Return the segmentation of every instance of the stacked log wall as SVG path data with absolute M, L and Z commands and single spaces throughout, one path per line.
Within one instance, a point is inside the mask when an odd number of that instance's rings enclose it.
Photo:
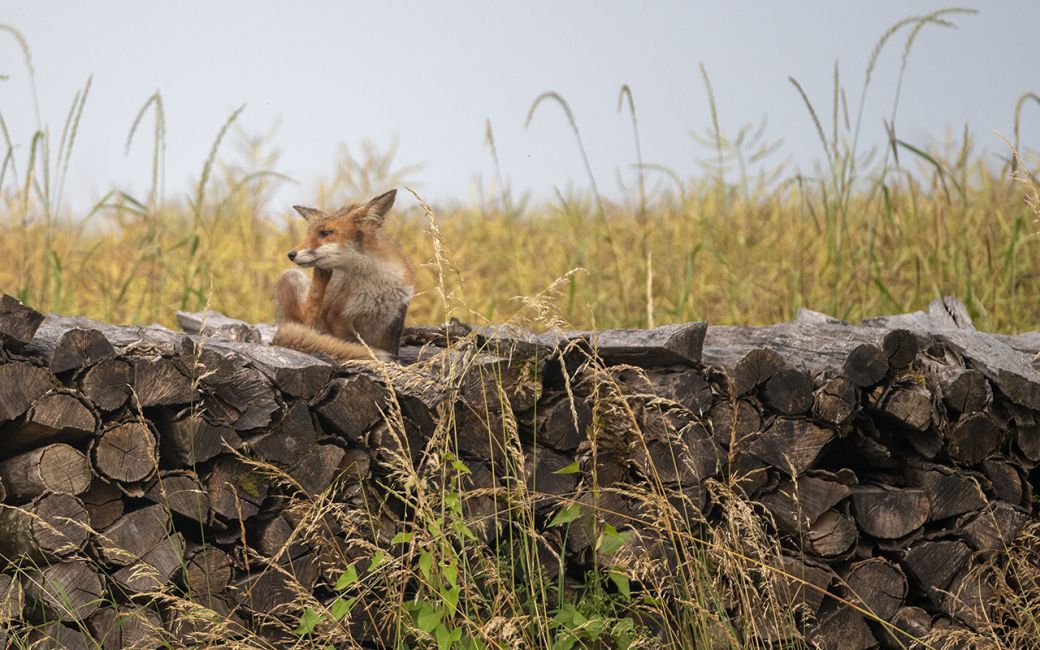
M 482 543 L 499 544 L 510 524 L 507 506 L 494 495 L 519 477 L 533 502 L 535 522 L 574 568 L 612 565 L 596 548 L 595 526 L 651 532 L 653 515 L 632 495 L 641 485 L 664 491 L 676 511 L 688 513 L 690 531 L 718 520 L 720 504 L 712 484 L 738 485 L 788 553 L 778 569 L 795 578 L 789 597 L 815 620 L 809 632 L 822 647 L 863 649 L 896 644 L 887 624 L 921 635 L 934 628 L 978 627 L 985 618 L 985 587 L 968 578 L 1040 515 L 1040 372 L 1034 361 L 1040 337 L 978 333 L 959 302 L 943 298 L 925 311 L 851 324 L 804 310 L 795 321 L 770 327 L 713 327 L 694 322 L 643 330 L 535 334 L 510 327 L 470 328 L 460 323 L 405 330 L 399 364 L 342 364 L 270 345 L 271 329 L 212 314 L 178 314 L 184 333 L 158 327 L 119 327 L 75 317 L 47 317 L 4 295 L 0 305 L 0 620 L 62 646 L 147 647 L 191 640 L 201 624 L 156 594 L 176 594 L 220 613 L 220 635 L 260 631 L 277 647 L 279 619 L 291 617 L 300 584 L 322 599 L 363 542 L 386 546 L 395 534 L 409 529 L 409 510 L 380 492 L 403 461 L 420 469 L 445 413 L 453 413 L 449 445 L 465 467 L 463 507 Z M 306 523 L 320 530 L 304 540 L 293 533 L 305 523 L 294 502 L 323 494 L 367 516 L 364 532 L 334 520 Z M 584 506 L 564 537 L 547 526 L 554 514 L 573 502 Z M 380 644 L 379 626 L 350 625 L 365 643 Z M 635 536 L 619 556 L 654 544 L 650 533 Z

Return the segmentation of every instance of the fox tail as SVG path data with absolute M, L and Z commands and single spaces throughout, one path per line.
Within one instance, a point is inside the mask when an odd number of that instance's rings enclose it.
M 389 357 L 388 353 L 378 349 L 367 347 L 359 343 L 349 342 L 330 335 L 321 333 L 311 327 L 296 322 L 288 322 L 280 325 L 272 343 L 281 346 L 307 353 L 319 353 L 340 361 L 358 360 L 375 358 L 385 360 Z

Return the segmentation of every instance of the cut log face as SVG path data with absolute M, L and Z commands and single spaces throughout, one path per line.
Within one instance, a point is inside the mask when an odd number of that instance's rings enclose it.
M 64 391 L 56 390 L 44 395 L 34 402 L 25 416 L 24 422 L 5 436 L 5 448 L 10 452 L 17 452 L 56 442 L 77 442 L 93 435 L 98 425 L 97 418 L 83 400 L 75 394 Z
M 25 363 L 9 363 L 0 365 L 0 423 L 16 419 L 26 413 L 30 406 L 58 384 L 58 380 L 48 370 Z
M 889 367 L 896 369 L 906 368 L 913 362 L 921 348 L 920 340 L 914 333 L 906 329 L 895 329 L 886 334 L 882 343 L 882 349 L 888 359 Z
M 785 365 L 783 358 L 773 350 L 763 348 L 752 350 L 737 362 L 730 373 L 730 385 L 735 396 L 742 396 L 767 381 Z
M 934 466 L 934 468 L 922 468 L 908 467 L 905 473 L 908 482 L 911 486 L 923 489 L 927 495 L 930 507 L 929 521 L 936 521 L 977 510 L 986 504 L 986 499 L 976 478 L 956 473 L 942 466 Z
M 98 478 L 94 477 L 88 490 L 79 496 L 88 513 L 91 526 L 96 530 L 103 530 L 107 528 L 121 516 L 124 510 L 122 494 L 115 486 Z
M 85 455 L 71 446 L 63 444 L 54 444 L 21 454 L 0 463 L 0 475 L 11 502 L 23 502 L 47 492 L 75 495 L 81 494 L 89 488 L 91 480 L 90 466 Z
M 949 586 L 953 579 L 966 565 L 972 550 L 963 542 L 951 540 L 938 540 L 917 542 L 906 554 L 903 562 L 908 574 L 924 587 L 927 595 L 937 604 L 941 598 L 941 592 Z
M 0 299 L 0 347 L 19 353 L 30 343 L 35 333 L 45 318 L 42 314 L 27 306 L 8 294 L 1 294 Z
M 116 355 L 115 349 L 102 332 L 94 329 L 75 328 L 69 329 L 48 320 L 37 332 L 26 353 L 36 356 L 42 356 L 47 362 L 48 367 L 55 373 L 62 373 L 74 370 L 81 370 L 104 360 L 113 359 Z
M 995 552 L 1006 550 L 1013 542 L 1027 521 L 1027 515 L 1019 509 L 1002 502 L 994 502 L 986 509 L 976 514 L 967 516 L 960 522 L 958 527 L 962 529 L 964 537 L 975 549 L 985 556 L 991 555 Z
M 842 377 L 837 377 L 825 383 L 815 395 L 814 412 L 818 418 L 825 422 L 835 425 L 841 425 L 848 421 L 859 409 L 859 392 L 849 381 Z
M 180 578 L 181 585 L 191 594 L 209 595 L 223 592 L 229 584 L 232 576 L 232 567 L 227 554 L 218 548 L 210 545 L 194 549 L 189 553 Z
M 814 399 L 812 380 L 806 372 L 790 367 L 785 367 L 776 372 L 765 384 L 762 390 L 762 397 L 768 406 L 778 413 L 784 415 L 801 415 L 807 413 L 813 405 Z
M 882 400 L 878 407 L 887 417 L 891 421 L 902 427 L 916 431 L 924 431 L 932 424 L 934 411 L 931 394 L 926 388 L 916 385 L 911 385 L 898 388 L 889 392 Z
M 160 457 L 162 466 L 169 468 L 190 468 L 213 458 L 219 454 L 240 448 L 242 442 L 235 430 L 230 427 L 211 423 L 201 414 L 188 409 L 171 419 L 162 419 L 159 425 L 160 441 Z
M 958 413 L 971 413 L 984 410 L 992 401 L 993 395 L 989 382 L 981 372 L 973 369 L 956 371 L 951 377 L 942 382 L 941 386 L 943 403 L 949 408 Z
M 63 623 L 55 621 L 33 626 L 29 631 L 27 637 L 28 646 L 34 650 L 93 650 L 97 647 L 97 643 L 79 628 L 83 627 L 81 622 L 69 622 Z
M 227 520 L 244 520 L 258 513 L 268 492 L 268 484 L 259 472 L 242 461 L 232 457 L 223 457 L 216 462 L 206 480 L 206 490 L 209 495 L 212 511 Z
M 761 414 L 754 404 L 746 400 L 737 400 L 735 403 L 727 400 L 720 400 L 714 404 L 710 412 L 709 419 L 712 426 L 712 433 L 717 442 L 732 449 L 746 449 L 749 442 L 753 436 L 762 430 L 763 423 Z
M 160 591 L 173 582 L 173 576 L 184 564 L 185 541 L 181 533 L 173 533 L 160 540 L 157 545 L 150 549 L 137 561 L 116 571 L 112 575 L 113 580 L 127 597 Z
M 986 413 L 977 413 L 962 419 L 955 424 L 947 433 L 947 453 L 952 461 L 957 464 L 969 466 L 979 463 L 995 451 L 1000 444 L 1002 433 L 995 422 Z
M 929 502 L 924 490 L 912 488 L 896 488 L 884 485 L 862 485 L 852 487 L 852 501 L 857 523 L 865 533 L 879 539 L 892 540 L 903 538 L 919 529 L 928 520 L 929 510 Z
M 884 620 L 890 620 L 903 605 L 908 592 L 908 585 L 905 574 L 898 565 L 881 558 L 874 558 L 851 564 L 844 577 L 844 581 L 849 600 L 860 605 L 876 616 Z
M 782 482 L 774 492 L 759 498 L 785 531 L 792 534 L 798 534 L 813 526 L 822 514 L 849 496 L 851 492 L 848 486 L 834 481 L 804 475 L 795 481 L 789 480 Z
M 769 428 L 750 442 L 749 449 L 750 453 L 790 475 L 799 475 L 813 465 L 825 445 L 833 438 L 834 434 L 832 430 L 820 427 L 807 420 L 782 418 L 777 418 Z
M 192 382 L 178 367 L 174 361 L 165 357 L 156 356 L 152 357 L 135 357 L 132 362 L 133 370 L 134 402 L 144 408 L 159 406 L 167 406 L 184 405 L 198 400 L 198 391 L 192 387 Z
M 155 503 L 163 506 L 172 513 L 203 524 L 207 522 L 210 506 L 208 495 L 194 472 L 187 470 L 171 470 L 160 472 L 158 477 L 148 488 L 144 497 Z
M 79 379 L 78 384 L 81 391 L 86 398 L 101 410 L 107 412 L 115 411 L 125 405 L 130 395 L 130 388 L 132 381 L 132 366 L 123 359 L 108 359 L 102 361 L 86 370 Z
M 155 547 L 164 539 L 168 537 L 171 524 L 169 514 L 161 505 L 153 505 L 126 514 L 97 536 L 95 543 L 100 559 L 107 564 L 121 567 L 130 565 L 139 560 Z
M 29 604 L 43 615 L 44 620 L 57 621 L 82 621 L 95 612 L 104 600 L 105 592 L 98 572 L 85 561 L 66 561 L 27 571 L 25 582 L 25 592 Z
M 820 516 L 807 532 L 806 537 L 811 550 L 817 555 L 826 558 L 835 558 L 847 554 L 858 541 L 858 530 L 853 517 L 835 510 L 829 510 Z
M 103 650 L 121 650 L 125 648 L 154 648 L 163 646 L 162 623 L 157 613 L 141 607 L 115 607 L 107 606 L 100 609 L 91 616 L 88 622 L 88 627 Z
M 362 375 L 357 375 L 352 377 L 335 379 L 329 386 L 315 408 L 326 433 L 332 435 L 339 435 L 354 443 L 358 442 L 365 431 L 383 417 L 381 411 L 388 396 L 388 392 L 385 387 Z
M 298 401 L 292 404 L 282 419 L 275 427 L 248 440 L 246 444 L 248 448 L 257 458 L 283 466 L 295 465 L 302 461 L 306 455 L 312 453 L 317 443 L 317 431 L 306 403 Z
M 152 476 L 158 465 L 156 437 L 150 427 L 136 420 L 107 428 L 91 445 L 91 459 L 97 472 L 107 479 L 123 483 L 133 483 L 143 481 Z
M 539 442 L 559 451 L 574 451 L 586 436 L 586 431 L 593 419 L 592 409 L 588 402 L 577 398 L 572 405 L 571 399 L 565 398 L 540 404 L 537 409 L 536 435 Z
M 21 556 L 34 560 L 68 556 L 74 554 L 82 548 L 90 533 L 90 523 L 87 513 L 79 499 L 71 495 L 55 494 L 43 494 L 22 507 L 0 506 L 0 555 L 13 560 Z
M 875 345 L 867 343 L 858 346 L 851 351 L 843 367 L 843 375 L 855 386 L 865 388 L 873 386 L 881 382 L 889 371 L 889 357 L 879 348 Z
M 0 625 L 4 625 L 22 618 L 24 610 L 24 594 L 21 582 L 13 576 L 6 574 L 0 574 Z
M 817 647 L 847 650 L 868 650 L 877 647 L 877 640 L 865 619 L 860 613 L 850 607 L 838 604 L 834 605 L 827 603 L 818 617 L 818 624 L 812 636 L 816 640 Z

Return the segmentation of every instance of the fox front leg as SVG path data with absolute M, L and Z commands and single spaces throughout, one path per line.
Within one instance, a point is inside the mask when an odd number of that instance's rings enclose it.
M 326 290 L 333 272 L 329 269 L 324 269 L 315 267 L 313 270 L 313 275 L 304 305 L 303 311 L 304 323 L 312 327 L 316 326 L 321 310 L 321 306 L 324 300 Z

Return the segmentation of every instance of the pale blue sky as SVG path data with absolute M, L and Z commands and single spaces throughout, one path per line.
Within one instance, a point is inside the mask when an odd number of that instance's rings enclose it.
M 697 68 L 702 61 L 713 79 L 723 130 L 732 131 L 767 114 L 770 137 L 784 139 L 782 154 L 807 171 L 820 156 L 818 138 L 788 75 L 798 78 L 814 101 L 828 115 L 834 60 L 839 60 L 852 105 L 858 102 L 866 61 L 881 32 L 900 18 L 944 7 L 932 1 L 678 2 L 306 2 L 206 1 L 152 2 L 3 0 L 0 20 L 23 31 L 32 49 L 44 121 L 59 131 L 73 93 L 91 73 L 95 78 L 69 171 L 69 200 L 76 206 L 114 185 L 143 193 L 149 182 L 150 149 L 145 138 L 125 157 L 122 143 L 143 100 L 159 88 L 166 103 L 168 136 L 166 179 L 169 196 L 186 193 L 223 121 L 236 106 L 247 104 L 240 121 L 248 132 L 263 132 L 279 121 L 275 143 L 282 152 L 279 170 L 302 182 L 278 195 L 286 204 L 307 199 L 319 177 L 330 175 L 340 142 L 355 147 L 366 138 L 384 147 L 399 137 L 399 163 L 425 163 L 414 180 L 428 198 L 469 200 L 474 176 L 493 177 L 493 165 L 484 141 L 485 117 L 493 124 L 504 174 L 515 189 L 549 197 L 553 187 L 586 182 L 581 160 L 561 110 L 544 105 L 527 131 L 523 123 L 532 100 L 545 90 L 557 90 L 571 103 L 601 187 L 616 196 L 616 169 L 628 174 L 635 157 L 628 116 L 616 112 L 617 91 L 627 82 L 635 94 L 645 161 L 667 165 L 683 175 L 697 174 L 712 152 L 689 137 L 710 125 L 707 96 Z M 1010 134 L 1014 101 L 1025 91 L 1040 92 L 1039 1 L 969 2 L 980 14 L 954 17 L 958 30 L 927 28 L 918 38 L 907 69 L 897 126 L 901 138 L 925 146 L 968 123 L 985 149 L 1001 151 L 994 129 Z M 11 38 L 0 34 L 1 109 L 23 158 L 33 127 L 30 96 L 20 55 Z M 899 37 L 882 56 L 868 97 L 862 140 L 882 142 L 881 117 L 890 111 L 904 37 Z M 1040 106 L 1029 106 L 1024 117 L 1023 141 L 1040 147 Z

